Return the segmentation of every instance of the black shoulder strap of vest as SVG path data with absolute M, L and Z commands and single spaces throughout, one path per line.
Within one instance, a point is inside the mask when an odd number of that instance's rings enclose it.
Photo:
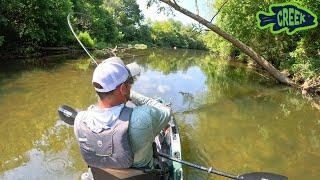
M 125 105 L 121 111 L 119 118 L 120 120 L 125 121 L 130 121 L 133 109 L 134 108 L 131 108 L 126 106 Z

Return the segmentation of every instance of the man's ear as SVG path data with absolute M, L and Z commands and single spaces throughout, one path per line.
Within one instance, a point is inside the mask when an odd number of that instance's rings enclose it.
M 127 85 L 124 83 L 122 83 L 119 88 L 121 94 L 126 94 L 127 90 Z

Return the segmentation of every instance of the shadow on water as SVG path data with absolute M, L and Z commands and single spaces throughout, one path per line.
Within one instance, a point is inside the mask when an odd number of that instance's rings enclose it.
M 81 56 L 74 54 L 64 54 L 62 55 L 54 55 L 41 58 L 18 59 L 2 60 L 0 63 L 0 86 L 1 87 L 8 81 L 21 77 L 24 72 L 37 71 L 45 71 L 47 72 L 54 71 L 62 66 L 68 61 L 75 60 L 79 58 Z M 1 88 L 0 89 L 0 101 L 2 96 L 11 93 L 20 92 L 24 92 L 28 91 L 27 89 L 19 88 L 12 87 L 12 88 L 4 90 Z M 81 62 L 80 63 L 79 67 L 81 70 L 81 65 L 85 63 Z
M 183 158 L 188 161 L 198 163 L 208 167 L 212 166 L 235 174 L 253 171 L 269 171 L 287 175 L 292 179 L 318 179 L 320 170 L 320 158 L 319 154 L 320 146 L 320 113 L 314 110 L 294 91 L 278 85 L 268 76 L 261 76 L 253 70 L 249 69 L 242 65 L 218 59 L 203 51 L 160 49 L 151 49 L 131 52 L 132 56 L 125 56 L 125 63 L 136 61 L 142 68 L 141 74 L 133 86 L 134 90 L 150 97 L 160 96 L 164 101 L 171 102 L 180 129 L 182 140 Z M 84 109 L 97 100 L 91 85 L 92 67 L 89 59 L 64 57 L 33 66 L 21 65 L 7 69 L 8 65 L 1 64 L 0 101 L 0 109 L 2 116 L 0 123 L 0 136 L 5 137 L 0 144 L 1 154 L 0 178 L 14 179 L 15 174 L 35 179 L 43 177 L 68 179 L 77 178 L 86 167 L 81 158 L 74 138 L 72 129 L 60 123 L 56 113 L 57 107 L 63 103 L 79 109 Z M 223 179 L 191 168 L 184 168 L 186 179 Z M 302 164 L 303 167 L 296 168 L 296 164 Z

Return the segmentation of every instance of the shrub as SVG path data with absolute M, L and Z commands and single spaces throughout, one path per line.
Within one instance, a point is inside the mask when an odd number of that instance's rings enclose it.
M 110 47 L 111 45 L 105 42 L 99 41 L 101 42 L 96 43 L 95 46 L 97 49 L 104 49 Z
M 90 34 L 86 31 L 85 32 L 81 32 L 81 30 L 78 36 L 79 40 L 83 43 L 84 46 L 92 48 L 95 46 L 95 40 L 91 38 Z

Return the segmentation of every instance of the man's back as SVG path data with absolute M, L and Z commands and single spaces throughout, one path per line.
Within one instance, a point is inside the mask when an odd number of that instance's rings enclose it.
M 171 111 L 169 107 L 163 105 L 157 101 L 134 92 L 131 92 L 131 98 L 132 102 L 136 105 L 133 109 L 129 125 L 129 138 L 132 150 L 134 154 L 134 161 L 132 167 L 152 167 L 153 163 L 152 153 L 152 143 L 154 139 L 159 133 L 167 124 L 171 117 Z M 74 128 L 77 137 L 77 133 L 76 131 L 78 128 L 79 117 L 77 116 Z M 86 118 L 90 118 L 92 116 L 102 118 L 105 116 L 97 116 L 91 113 L 85 113 L 87 114 Z M 117 109 L 115 112 L 109 112 L 115 114 L 116 117 L 119 114 Z M 108 113 L 108 117 L 110 117 Z

